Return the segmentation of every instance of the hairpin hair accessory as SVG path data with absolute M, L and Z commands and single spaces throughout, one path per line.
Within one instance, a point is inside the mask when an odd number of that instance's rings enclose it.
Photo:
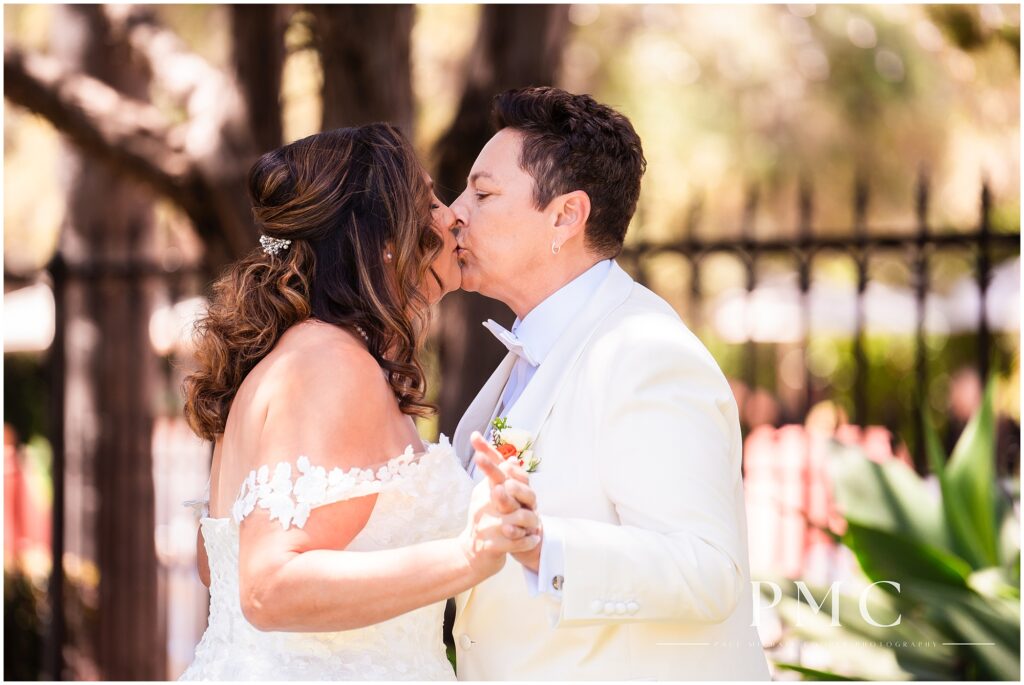
M 275 255 L 282 250 L 288 248 L 292 241 L 289 239 L 274 238 L 266 235 L 260 235 L 260 243 L 264 252 L 268 254 Z

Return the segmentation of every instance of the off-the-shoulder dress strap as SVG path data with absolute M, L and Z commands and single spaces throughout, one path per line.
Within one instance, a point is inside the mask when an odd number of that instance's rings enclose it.
M 193 508 L 199 516 L 204 517 L 209 516 L 209 506 L 210 494 L 212 475 L 207 480 L 203 494 L 200 498 L 187 500 L 181 503 L 183 506 Z
M 305 454 L 296 458 L 294 470 L 290 461 L 281 461 L 272 467 L 264 465 L 250 473 L 242 484 L 238 495 L 232 507 L 232 517 L 239 525 L 257 506 L 269 510 L 270 520 L 278 520 L 285 531 L 292 525 L 302 528 L 313 508 L 348 499 L 379 493 L 390 488 L 401 488 L 411 474 L 419 470 L 423 460 L 452 449 L 447 439 L 442 435 L 442 441 L 416 453 L 410 445 L 404 453 L 385 462 L 369 467 L 354 467 L 346 470 L 336 467 L 328 471 L 325 467 L 313 464 Z

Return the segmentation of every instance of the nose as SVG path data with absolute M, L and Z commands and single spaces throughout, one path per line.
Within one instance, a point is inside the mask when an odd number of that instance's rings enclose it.
M 450 207 L 445 206 L 443 203 L 440 203 L 439 212 L 440 226 L 447 230 L 453 230 L 454 226 L 458 224 L 455 216 Z
M 451 230 L 456 234 L 468 224 L 468 212 L 464 200 L 466 194 L 465 190 L 450 206 L 450 210 L 454 216 L 456 221 L 455 227 Z

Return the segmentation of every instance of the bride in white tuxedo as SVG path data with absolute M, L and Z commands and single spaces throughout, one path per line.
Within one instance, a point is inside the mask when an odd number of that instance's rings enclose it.
M 478 464 L 493 480 L 476 488 L 446 440 L 424 446 L 412 418 L 432 411 L 424 399 L 424 372 L 418 359 L 430 306 L 461 283 L 450 210 L 438 201 L 408 142 L 392 126 L 375 125 L 322 132 L 265 154 L 253 165 L 248 178 L 254 218 L 261 232 L 261 248 L 229 268 L 214 284 L 209 311 L 196 329 L 197 369 L 185 382 L 186 416 L 196 433 L 214 443 L 210 487 L 198 540 L 200 575 L 210 587 L 210 623 L 182 680 L 455 679 L 441 640 L 444 602 L 500 571 L 508 553 L 526 553 L 538 544 L 538 520 L 525 471 L 503 464 L 477 435 Z
M 626 116 L 588 96 L 543 86 L 509 91 L 494 98 L 492 115 L 499 129 L 476 157 L 465 192 L 450 206 L 456 217 L 463 288 L 502 301 L 518 315 L 511 331 L 486 323 L 509 352 L 467 410 L 452 441 L 470 469 L 474 458 L 471 435 L 497 417 L 530 438 L 530 482 L 538 500 L 540 544 L 458 598 L 454 632 L 460 680 L 769 680 L 771 674 L 754 621 L 742 471 L 742 437 L 735 398 L 714 357 L 668 303 L 633 279 L 616 263 L 636 207 L 646 163 L 639 136 Z

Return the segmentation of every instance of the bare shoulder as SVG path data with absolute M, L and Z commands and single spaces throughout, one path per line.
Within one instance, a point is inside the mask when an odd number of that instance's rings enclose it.
M 269 362 L 268 377 L 277 392 L 299 392 L 304 384 L 314 384 L 323 390 L 340 389 L 352 386 L 378 385 L 383 378 L 380 367 L 361 340 L 351 333 L 339 327 L 321 322 L 310 320 L 292 327 L 283 335 L 275 348 L 265 361 Z
M 394 411 L 395 399 L 380 366 L 359 339 L 340 328 L 319 322 L 299 325 L 287 331 L 275 349 L 264 361 L 267 365 L 261 387 L 262 403 L 267 409 L 260 445 L 282 454 L 290 450 L 325 457 L 341 448 L 349 453 L 358 454 L 371 446 L 375 432 L 385 430 Z

